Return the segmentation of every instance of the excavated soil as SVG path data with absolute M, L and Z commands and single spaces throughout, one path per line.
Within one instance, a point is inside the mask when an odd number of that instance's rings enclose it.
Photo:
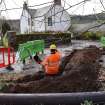
M 45 93 L 49 92 L 53 93 L 62 92 L 76 92 L 97 91 L 100 89 L 101 85 L 100 80 L 99 82 L 100 70 L 100 65 L 98 61 L 101 55 L 100 51 L 97 47 L 93 46 L 89 46 L 91 47 L 80 50 L 75 50 L 67 56 L 64 57 L 60 66 L 60 71 L 63 71 L 63 74 L 59 76 L 51 77 L 45 77 L 42 79 L 39 78 L 38 73 L 31 75 L 22 75 L 15 77 L 16 75 L 11 78 L 11 75 L 8 80 L 5 76 L 3 82 L 4 84 L 1 90 L 1 92 L 12 93 Z M 2 74 L 1 78 L 3 76 Z

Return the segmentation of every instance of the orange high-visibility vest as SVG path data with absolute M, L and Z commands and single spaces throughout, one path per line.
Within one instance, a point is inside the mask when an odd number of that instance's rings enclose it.
M 58 52 L 54 53 L 56 54 L 52 54 L 45 58 L 43 62 L 42 61 L 42 65 L 44 65 L 45 69 L 45 73 L 48 74 L 57 74 L 59 70 L 59 66 L 61 57 L 61 54 Z

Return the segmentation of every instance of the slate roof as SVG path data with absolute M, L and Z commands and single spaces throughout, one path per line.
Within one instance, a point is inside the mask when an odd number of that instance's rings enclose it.
M 53 6 L 54 5 L 50 5 L 48 6 L 36 9 L 29 9 L 29 12 L 32 18 L 44 15 L 45 14 L 50 10 L 50 7 L 52 10 Z

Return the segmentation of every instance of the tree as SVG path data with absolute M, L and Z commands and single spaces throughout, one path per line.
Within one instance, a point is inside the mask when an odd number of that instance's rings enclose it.
M 6 22 L 5 21 L 2 25 L 2 31 L 3 37 L 7 31 L 11 30 L 11 29 L 10 25 Z

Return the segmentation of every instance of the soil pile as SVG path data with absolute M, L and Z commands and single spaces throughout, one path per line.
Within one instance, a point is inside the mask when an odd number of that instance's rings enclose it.
M 98 90 L 100 85 L 98 81 L 99 72 L 100 66 L 98 62 L 98 58 L 99 60 L 101 53 L 100 55 L 100 50 L 94 46 L 91 46 L 91 47 L 83 49 L 84 50 L 75 50 L 69 55 L 63 58 L 62 63 L 59 70 L 64 71 L 62 75 L 61 76 L 53 77 L 44 77 L 43 79 L 37 80 L 35 77 L 36 73 L 34 76 L 34 74 L 30 76 L 24 76 L 24 77 L 19 79 L 12 83 L 10 83 L 3 88 L 3 92 L 21 93 L 43 93 L 52 92 L 50 93 L 57 92 L 75 92 L 92 91 L 96 91 Z M 36 81 L 34 80 L 36 79 Z

